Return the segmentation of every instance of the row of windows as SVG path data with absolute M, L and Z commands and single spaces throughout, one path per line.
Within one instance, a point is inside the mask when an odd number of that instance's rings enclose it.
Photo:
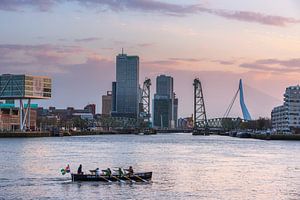
M 30 76 L 25 76 L 25 80 L 31 81 L 39 79 L 37 80 L 43 80 L 45 82 L 49 82 L 47 83 L 51 82 L 51 79 L 49 78 L 36 77 Z
M 47 87 L 50 88 L 51 87 L 51 83 L 43 83 L 43 85 L 42 83 L 43 87 Z M 25 82 L 25 85 L 28 86 L 34 86 L 34 82 Z

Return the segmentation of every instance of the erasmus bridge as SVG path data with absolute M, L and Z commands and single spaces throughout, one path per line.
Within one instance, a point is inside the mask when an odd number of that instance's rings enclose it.
M 194 126 L 194 134 L 201 134 L 202 132 L 213 131 L 219 131 L 228 129 L 232 129 L 238 126 L 241 121 L 247 121 L 251 120 L 251 116 L 249 112 L 245 103 L 242 79 L 240 79 L 238 88 L 233 98 L 225 112 L 222 118 L 207 119 L 203 92 L 201 82 L 197 77 L 193 82 L 194 90 L 194 120 L 193 118 Z M 233 106 L 236 101 L 238 96 L 239 96 L 240 107 L 244 118 L 234 118 L 228 117 Z

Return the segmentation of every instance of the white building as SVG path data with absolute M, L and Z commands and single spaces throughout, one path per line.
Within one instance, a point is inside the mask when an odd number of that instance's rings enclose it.
M 283 105 L 276 107 L 272 110 L 271 119 L 272 117 L 272 127 L 277 130 L 280 131 L 287 132 L 297 128 L 300 129 L 300 86 L 298 85 L 296 86 L 291 86 L 287 88 L 286 89 L 284 96 L 284 101 Z

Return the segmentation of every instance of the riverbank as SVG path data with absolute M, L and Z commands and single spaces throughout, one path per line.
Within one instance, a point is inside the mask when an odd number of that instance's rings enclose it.
M 300 134 L 273 134 L 269 135 L 261 134 L 251 134 L 251 138 L 265 140 L 300 140 Z
M 78 131 L 66 132 L 62 132 L 54 134 L 49 131 L 45 131 L 39 132 L 40 131 L 37 131 L 33 132 L 0 132 L 0 138 L 13 138 L 32 137 L 46 137 L 73 136 L 77 136 L 94 135 L 98 135 L 117 134 L 134 134 L 133 132 L 119 131 Z

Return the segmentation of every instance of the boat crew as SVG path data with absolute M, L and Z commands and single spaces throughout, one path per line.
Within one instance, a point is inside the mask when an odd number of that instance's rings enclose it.
M 111 169 L 109 168 L 105 169 L 107 170 L 102 170 L 105 176 L 109 176 L 110 178 L 111 174 Z
M 77 171 L 78 174 L 83 174 L 82 169 L 82 164 L 80 164 Z
M 100 172 L 99 168 L 96 168 L 95 173 L 96 176 L 100 176 Z
M 118 175 L 121 177 L 123 177 L 125 173 L 124 172 L 122 168 L 118 168 Z
M 134 173 L 132 166 L 129 166 L 129 169 L 127 170 L 129 175 L 133 175 Z

